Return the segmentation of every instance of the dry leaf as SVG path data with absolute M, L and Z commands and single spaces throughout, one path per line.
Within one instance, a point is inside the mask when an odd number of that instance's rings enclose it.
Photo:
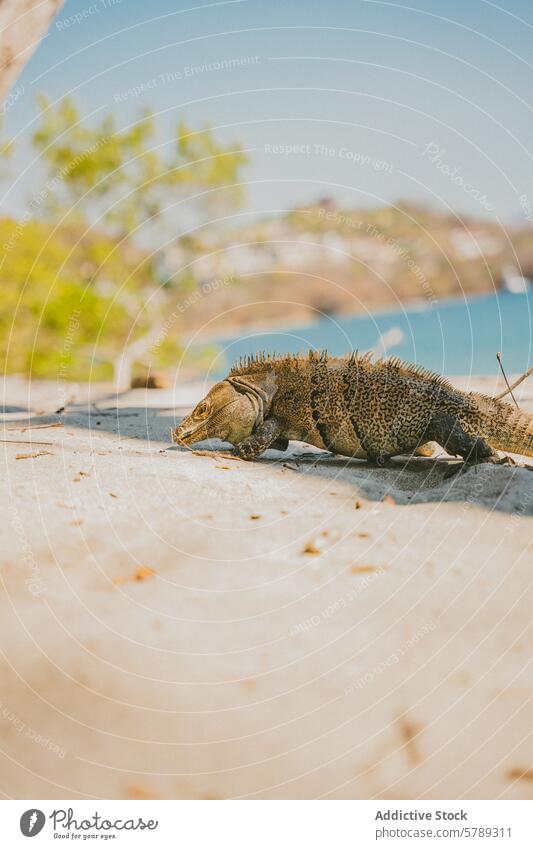
M 508 771 L 508 776 L 510 780 L 514 781 L 518 780 L 533 781 L 533 770 L 518 767 L 512 769 Z
M 381 568 L 376 566 L 363 564 L 364 565 L 356 565 L 351 567 L 349 571 L 353 574 L 373 573 L 371 572 L 381 571 Z
M 112 492 L 108 492 L 109 496 L 113 498 L 118 499 L 119 497 L 118 495 Z
M 152 577 L 155 575 L 155 571 L 147 566 L 140 566 L 136 571 L 133 578 L 137 581 L 142 581 Z
M 317 555 L 322 554 L 320 550 L 314 543 L 310 542 L 305 545 L 303 552 L 304 553 L 313 555 Z
M 357 499 L 355 502 L 355 509 L 361 509 L 364 505 L 364 501 Z
M 149 791 L 139 786 L 135 785 L 130 785 L 127 790 L 128 798 L 136 800 L 154 800 L 158 798 L 158 797 Z M 152 388 L 151 386 L 146 388 Z
M 214 467 L 216 468 L 224 470 L 229 470 L 230 468 L 230 467 L 226 465 L 221 465 L 219 464 Z
M 383 503 L 386 504 L 393 506 L 396 504 L 395 500 L 391 495 L 387 494 L 383 497 Z
M 261 515 L 259 514 L 252 514 L 251 516 L 250 514 L 250 519 L 253 520 L 257 520 L 261 519 Z
M 367 538 L 370 536 L 369 533 L 365 532 L 358 532 L 357 535 L 358 537 L 363 538 Z

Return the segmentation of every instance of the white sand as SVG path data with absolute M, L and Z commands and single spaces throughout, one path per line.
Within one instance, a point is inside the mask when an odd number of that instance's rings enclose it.
M 57 423 L 58 387 L 10 379 L 6 384 L 3 440 L 33 440 L 34 445 L 3 441 L 1 569 L 2 581 L 1 628 L 0 789 L 7 797 L 47 798 L 60 797 L 274 797 L 531 798 L 533 794 L 533 472 L 519 468 L 482 466 L 449 481 L 443 480 L 444 465 L 421 459 L 380 471 L 342 458 L 294 461 L 273 451 L 254 463 L 169 449 L 168 430 L 200 392 L 200 386 L 173 392 L 135 390 L 117 400 L 96 386 L 99 410 L 87 407 L 81 387 L 63 418 L 64 427 L 21 430 L 29 424 Z M 533 410 L 533 380 L 523 387 L 523 405 Z M 17 453 L 51 452 L 32 459 L 16 459 Z M 470 386 L 486 389 L 489 382 L 477 379 Z

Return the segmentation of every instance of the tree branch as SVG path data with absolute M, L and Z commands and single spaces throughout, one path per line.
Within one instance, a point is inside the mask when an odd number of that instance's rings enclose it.
M 3 103 L 9 91 L 14 84 L 48 28 L 53 18 L 63 4 L 64 0 L 4 0 L 0 5 L 0 104 Z

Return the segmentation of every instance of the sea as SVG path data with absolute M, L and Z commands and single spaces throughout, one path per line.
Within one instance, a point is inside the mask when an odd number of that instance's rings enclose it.
M 295 353 L 313 349 L 325 349 L 335 356 L 355 350 L 362 352 L 373 349 L 378 354 L 395 355 L 439 373 L 450 375 L 496 375 L 499 370 L 496 355 L 499 351 L 507 374 L 522 373 L 533 363 L 533 287 L 525 294 L 513 294 L 506 291 L 496 294 L 416 304 L 401 310 L 390 310 L 354 316 L 326 316 L 311 324 L 283 329 L 255 330 L 217 339 L 215 344 L 218 351 L 209 370 L 211 379 L 222 378 L 232 363 L 241 357 L 261 351 L 273 353 Z

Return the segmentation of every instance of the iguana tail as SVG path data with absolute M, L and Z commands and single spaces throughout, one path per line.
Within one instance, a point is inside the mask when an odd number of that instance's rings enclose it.
M 526 412 L 507 403 L 478 393 L 472 393 L 471 397 L 475 400 L 480 415 L 481 425 L 480 431 L 477 435 L 483 437 L 494 449 L 533 457 L 533 414 Z

